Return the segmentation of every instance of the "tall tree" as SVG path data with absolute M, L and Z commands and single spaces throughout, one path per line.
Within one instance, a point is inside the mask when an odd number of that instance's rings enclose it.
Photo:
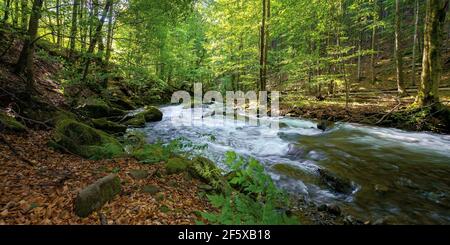
M 112 5 L 113 0 L 107 0 L 104 9 L 103 9 L 100 21 L 99 21 L 95 30 L 95 34 L 93 38 L 90 43 L 87 53 L 87 57 L 85 58 L 83 74 L 82 79 L 83 82 L 86 82 L 89 70 L 89 68 L 92 58 L 91 56 L 93 56 L 95 48 L 100 39 L 103 26 L 106 18 L 109 11 L 109 9 Z
M 420 9 L 419 0 L 416 0 L 415 3 L 415 25 L 413 38 L 412 65 L 412 85 L 415 86 L 416 84 L 416 55 L 417 47 L 416 45 L 418 41 L 418 35 L 419 17 L 419 13 Z
M 29 23 L 27 36 L 24 42 L 16 67 L 16 73 L 25 73 L 27 80 L 28 84 L 28 89 L 32 92 L 34 88 L 33 67 L 34 52 L 35 46 L 35 42 L 37 37 L 37 33 L 39 25 L 39 21 L 41 16 L 41 11 L 43 3 L 43 0 L 34 0 L 33 4 Z
M 6 0 L 4 3 L 4 15 L 2 21 L 6 23 L 8 19 L 10 14 L 11 0 Z
M 400 0 L 395 0 L 395 56 L 396 66 L 397 82 L 398 92 L 400 96 L 404 96 L 406 93 L 404 78 L 403 67 L 403 55 L 401 49 L 401 17 Z
M 424 50 L 422 66 L 422 73 L 418 96 L 416 102 L 420 107 L 435 105 L 439 103 L 439 85 L 441 77 L 442 68 L 441 59 L 441 51 L 443 36 L 443 30 L 445 23 L 446 14 L 449 7 L 449 0 L 427 0 L 426 5 L 426 13 L 424 39 Z
M 28 0 L 21 0 L 21 26 L 23 30 L 26 30 L 28 23 Z
M 80 0 L 73 0 L 72 11 L 72 22 L 71 26 L 70 43 L 69 56 L 72 57 L 74 53 L 76 45 L 76 40 L 78 25 L 78 20 L 77 22 L 78 17 L 78 13 L 80 2 Z
M 260 91 L 264 91 L 266 86 L 266 78 L 264 75 L 265 65 L 265 61 L 266 39 L 266 27 L 267 7 L 267 0 L 262 0 L 262 14 L 260 32 L 260 79 L 258 89 Z

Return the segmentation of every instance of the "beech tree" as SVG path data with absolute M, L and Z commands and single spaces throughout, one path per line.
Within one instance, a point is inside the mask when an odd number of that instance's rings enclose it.
M 418 95 L 416 101 L 418 105 L 422 107 L 435 105 L 439 103 L 439 85 L 441 77 L 442 68 L 441 51 L 443 36 L 443 30 L 447 13 L 449 6 L 449 0 L 428 0 L 426 4 L 426 17 L 425 22 L 424 45 L 424 50 L 422 66 L 422 71 L 421 82 Z

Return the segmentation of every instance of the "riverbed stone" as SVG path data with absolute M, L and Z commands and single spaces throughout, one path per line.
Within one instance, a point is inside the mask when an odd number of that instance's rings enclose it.
M 318 169 L 318 171 L 319 177 L 323 184 L 327 185 L 330 188 L 334 191 L 344 194 L 351 194 L 353 191 L 354 187 L 351 181 L 345 178 L 341 177 L 338 176 L 327 170 L 323 169 Z
M 380 194 L 385 194 L 389 192 L 390 191 L 389 187 L 386 186 L 381 184 L 376 184 L 374 187 L 375 192 L 376 192 Z
M 322 120 L 317 124 L 317 128 L 323 131 L 325 131 L 331 129 L 333 126 L 334 128 L 334 122 L 327 120 Z
M 121 192 L 121 182 L 118 176 L 114 174 L 111 174 L 101 179 L 90 185 L 81 191 L 78 195 L 75 200 L 74 207 L 74 211 L 77 216 L 84 218 L 89 216 L 93 212 L 100 209 L 103 205 L 110 201 L 117 195 Z
M 335 204 L 323 204 L 318 207 L 318 211 L 325 212 L 327 212 L 331 214 L 336 216 L 340 216 L 342 212 L 339 206 Z

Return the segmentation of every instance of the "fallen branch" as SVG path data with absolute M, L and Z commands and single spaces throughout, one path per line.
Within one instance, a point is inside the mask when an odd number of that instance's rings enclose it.
M 398 104 L 386 114 L 377 122 L 376 121 L 375 125 L 379 125 L 381 123 L 390 115 L 402 105 L 401 101 L 398 98 Z

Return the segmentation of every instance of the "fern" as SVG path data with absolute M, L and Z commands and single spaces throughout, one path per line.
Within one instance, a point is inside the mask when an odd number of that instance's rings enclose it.
M 269 175 L 266 174 L 264 168 L 260 163 L 253 159 L 247 161 L 243 158 L 238 156 L 233 151 L 226 154 L 226 164 L 234 173 L 233 177 L 228 182 L 234 186 L 240 186 L 243 192 L 229 191 L 223 194 L 217 195 L 208 195 L 208 198 L 212 205 L 221 211 L 217 213 L 202 213 L 202 217 L 213 224 L 221 224 L 230 225 L 234 224 L 245 225 L 270 225 L 297 224 L 298 220 L 288 216 L 284 210 L 289 206 L 288 198 L 283 192 L 276 187 Z

